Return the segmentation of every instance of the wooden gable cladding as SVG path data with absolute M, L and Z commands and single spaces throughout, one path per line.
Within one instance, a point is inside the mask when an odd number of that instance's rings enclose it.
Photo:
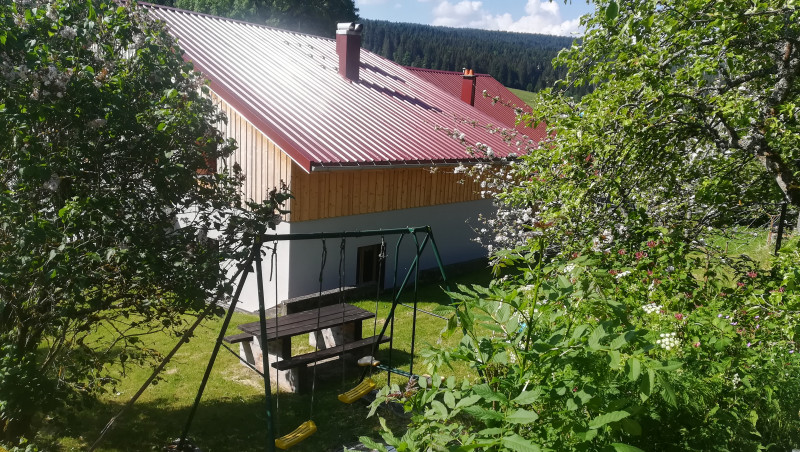
M 238 144 L 238 149 L 223 162 L 229 169 L 237 162 L 245 176 L 243 188 L 243 198 L 261 202 L 269 191 L 283 182 L 288 185 L 294 197 L 285 207 L 291 211 L 284 220 L 293 222 L 306 221 L 470 201 L 481 199 L 479 193 L 481 187 L 468 176 L 453 173 L 454 167 L 439 167 L 434 171 L 426 167 L 366 169 L 356 168 L 308 173 L 298 165 L 272 141 L 226 102 L 212 92 L 211 98 L 228 117 L 227 125 L 222 123 L 217 126 L 226 138 L 234 138 Z
M 307 173 L 294 164 L 291 177 L 291 190 L 294 196 L 292 203 L 291 221 L 295 222 L 396 210 L 478 200 L 480 188 L 472 179 L 462 174 L 455 174 L 450 167 L 438 168 L 435 172 L 428 168 L 361 169 L 326 171 Z
M 226 115 L 228 119 L 227 124 L 219 124 L 218 127 L 226 138 L 235 138 L 239 148 L 223 162 L 231 169 L 235 162 L 239 164 L 245 177 L 243 188 L 244 199 L 251 199 L 256 202 L 262 202 L 273 187 L 278 187 L 282 182 L 291 185 L 291 168 L 293 164 L 292 159 L 227 103 L 212 93 L 212 99 Z

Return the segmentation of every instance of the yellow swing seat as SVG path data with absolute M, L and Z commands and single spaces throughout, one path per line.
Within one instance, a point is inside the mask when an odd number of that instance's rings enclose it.
M 275 446 L 280 449 L 285 450 L 297 444 L 310 436 L 317 431 L 317 427 L 313 421 L 310 420 L 303 423 L 292 432 L 280 438 L 275 440 Z
M 363 397 L 371 391 L 376 387 L 376 383 L 371 379 L 367 378 L 360 383 L 352 389 L 342 394 L 338 394 L 338 400 L 344 403 L 350 404 L 358 400 Z

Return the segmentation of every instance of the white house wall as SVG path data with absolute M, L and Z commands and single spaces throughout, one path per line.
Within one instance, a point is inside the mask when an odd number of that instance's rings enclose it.
M 493 208 L 489 200 L 482 200 L 451 204 L 294 223 L 280 224 L 278 233 L 302 233 L 359 231 L 430 225 L 443 263 L 447 265 L 485 257 L 487 251 L 473 240 L 479 214 L 487 215 Z M 278 242 L 279 263 L 277 273 L 278 301 L 318 292 L 322 250 L 322 240 L 317 239 Z M 344 285 L 354 285 L 356 281 L 357 248 L 364 246 L 380 244 L 380 237 L 346 238 L 344 261 Z M 322 290 L 339 288 L 340 239 L 326 239 L 327 257 L 323 275 Z M 407 235 L 401 243 L 398 273 L 398 285 L 414 260 L 413 236 Z M 391 287 L 394 276 L 395 249 L 399 236 L 385 236 L 387 251 L 384 287 Z M 258 310 L 255 278 L 253 274 L 247 284 L 240 303 L 242 309 L 253 311 Z M 265 259 L 265 291 L 269 306 L 275 306 L 275 286 L 268 280 L 269 268 Z M 421 269 L 436 268 L 436 261 L 430 245 L 423 252 Z M 424 239 L 424 234 L 418 234 L 420 242 Z

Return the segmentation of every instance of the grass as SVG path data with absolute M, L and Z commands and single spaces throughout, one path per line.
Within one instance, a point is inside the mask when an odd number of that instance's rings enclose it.
M 533 104 L 535 93 L 523 90 L 517 89 L 509 88 L 510 91 L 522 100 L 528 105 L 533 106 Z
M 221 318 L 213 318 L 203 324 L 189 343 L 185 344 L 167 367 L 157 385 L 150 387 L 128 413 L 119 419 L 98 450 L 103 452 L 158 450 L 179 436 L 185 424 L 214 343 L 223 323 Z M 223 349 L 217 359 L 189 435 L 203 451 L 263 451 L 266 443 L 266 410 L 262 380 L 257 374 L 240 364 L 237 358 Z M 361 369 L 346 367 L 344 377 L 340 363 L 334 362 L 318 372 L 312 405 L 311 394 L 279 394 L 273 398 L 277 435 L 286 434 L 308 418 L 312 409 L 318 432 L 291 450 L 298 452 L 340 450 L 342 445 L 356 442 L 360 435 L 378 436 L 379 424 L 377 418 L 367 418 L 366 403 L 342 404 L 336 399 L 336 395 L 351 388 L 357 383 Z M 58 436 L 51 450 L 64 451 L 86 450 L 94 441 L 105 424 L 130 398 L 151 373 L 151 368 L 130 368 L 114 390 L 101 396 L 93 404 L 78 408 L 64 419 L 50 420 L 50 432 Z M 393 365 L 407 370 L 410 360 L 412 310 L 398 305 L 395 322 Z M 414 372 L 423 374 L 426 370 L 418 352 L 427 344 L 436 344 L 446 321 L 418 312 L 416 331 L 416 355 Z M 418 293 L 419 308 L 429 311 L 450 301 L 437 284 L 420 285 Z M 150 346 L 162 353 L 167 353 L 178 339 L 164 334 L 149 336 Z M 378 303 L 378 332 L 391 306 L 390 295 L 386 293 Z M 256 316 L 236 313 L 226 334 L 236 334 L 236 325 L 257 320 Z M 458 277 L 457 283 L 489 282 L 488 271 Z M 358 306 L 375 311 L 376 300 L 347 300 Z M 295 351 L 308 350 L 309 346 L 299 335 L 292 341 Z M 372 334 L 374 322 L 370 319 L 363 322 L 364 336 Z M 386 383 L 386 373 L 373 376 L 380 387 Z M 413 292 L 409 289 L 401 301 L 413 304 Z M 404 423 L 402 419 L 383 413 L 388 422 Z M 456 376 L 469 375 L 469 368 L 454 369 Z M 451 344 L 461 340 L 457 333 L 444 343 Z M 405 379 L 394 376 L 391 382 L 405 384 Z

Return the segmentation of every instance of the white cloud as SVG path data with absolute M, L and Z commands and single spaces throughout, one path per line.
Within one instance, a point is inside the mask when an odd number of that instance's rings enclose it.
M 356 7 L 360 7 L 366 5 L 379 5 L 387 3 L 387 0 L 356 0 Z
M 528 0 L 525 10 L 525 15 L 515 20 L 511 13 L 493 14 L 484 9 L 482 1 L 463 0 L 457 3 L 452 3 L 448 1 L 440 1 L 433 11 L 434 19 L 432 24 L 437 25 L 455 27 L 464 27 L 506 31 L 560 35 L 571 35 L 580 31 L 579 19 L 569 20 L 562 20 L 558 2 L 545 0 Z

